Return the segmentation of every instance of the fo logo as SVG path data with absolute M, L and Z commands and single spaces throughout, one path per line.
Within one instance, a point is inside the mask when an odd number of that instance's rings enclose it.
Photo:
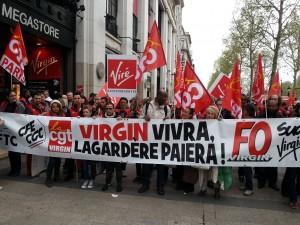
M 51 152 L 71 153 L 72 142 L 71 127 L 71 121 L 50 120 L 49 123 L 49 140 L 48 151 Z
M 267 154 L 272 141 L 272 134 L 271 129 L 268 123 L 264 121 L 255 122 L 249 121 L 244 122 L 237 122 L 236 125 L 233 148 L 232 153 L 232 157 L 227 161 L 253 161 L 257 162 L 261 161 L 262 162 L 269 161 L 273 158 Z M 242 145 L 247 149 L 246 155 L 243 155 L 239 152 Z

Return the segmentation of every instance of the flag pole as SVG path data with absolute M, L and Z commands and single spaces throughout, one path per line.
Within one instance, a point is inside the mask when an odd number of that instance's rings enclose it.
M 222 107 L 221 107 L 218 114 L 218 119 L 221 119 L 219 118 L 223 119 L 223 117 L 221 113 L 222 111 Z
M 268 118 L 267 109 L 267 100 L 266 98 L 264 102 L 265 104 L 265 117 Z

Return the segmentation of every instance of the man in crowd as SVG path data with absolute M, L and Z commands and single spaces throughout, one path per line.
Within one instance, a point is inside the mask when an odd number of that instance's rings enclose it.
M 279 189 L 277 185 L 277 168 L 275 167 L 265 167 L 263 168 L 256 168 L 256 170 L 258 181 L 258 188 L 263 188 L 265 185 L 267 181 L 270 188 L 276 191 L 280 190 Z M 267 112 L 265 116 L 265 112 L 259 117 L 264 118 L 267 114 L 267 118 L 282 118 L 282 114 L 280 111 L 281 100 L 279 96 L 275 95 L 273 95 L 268 99 L 267 104 Z
M 146 121 L 150 121 L 150 119 L 165 119 L 170 118 L 171 114 L 170 108 L 167 104 L 168 94 L 164 91 L 158 91 L 157 96 L 154 101 L 152 101 L 149 103 L 145 104 L 142 111 L 142 116 Z M 143 193 L 149 190 L 150 181 L 151 175 L 153 169 L 153 165 L 151 164 L 143 164 L 142 167 L 143 180 L 142 185 L 139 189 L 138 191 L 139 193 Z M 166 179 L 166 171 L 168 168 L 164 165 L 156 165 L 157 171 L 157 193 L 160 195 L 165 195 L 164 186 Z
M 116 190 L 117 192 L 121 192 L 123 190 L 122 183 L 122 166 L 120 162 L 106 162 L 105 167 L 106 165 L 106 182 L 104 186 L 102 187 L 102 191 L 106 191 L 109 187 L 111 184 L 112 179 L 113 175 L 113 172 L 116 171 L 116 177 L 117 185 Z M 117 115 L 116 115 L 114 107 L 114 104 L 110 102 L 106 104 L 106 111 L 104 115 L 104 118 L 116 118 Z
M 69 93 L 68 91 L 66 95 L 67 95 L 68 104 L 68 108 L 71 108 L 73 104 L 73 92 L 69 91 Z
M 12 90 L 9 94 L 8 101 L 6 101 L 1 104 L 0 111 L 5 112 L 11 113 L 15 113 L 24 114 L 25 112 L 25 106 L 19 101 L 17 101 L 17 97 L 15 92 L 13 91 Z M 11 169 L 9 173 L 8 172 L 8 176 L 19 176 L 21 171 L 21 154 L 22 153 L 9 151 L 8 153 L 9 161 L 10 161 Z

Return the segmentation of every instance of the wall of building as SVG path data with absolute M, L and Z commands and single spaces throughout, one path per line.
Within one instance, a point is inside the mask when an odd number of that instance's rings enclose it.
M 177 52 L 183 45 L 179 43 L 185 35 L 182 25 L 182 9 L 184 5 L 183 0 L 138 0 L 138 29 L 137 38 L 139 41 L 137 44 L 137 52 L 132 51 L 134 42 L 133 37 L 133 6 L 134 0 L 126 0 L 118 1 L 117 26 L 117 35 L 107 31 L 105 26 L 106 4 L 106 0 L 81 0 L 78 4 L 84 4 L 86 10 L 80 14 L 84 19 L 77 18 L 76 22 L 77 26 L 76 35 L 77 39 L 76 50 L 76 69 L 77 73 L 76 80 L 77 85 L 83 85 L 85 94 L 92 92 L 98 93 L 98 92 L 105 82 L 105 78 L 96 73 L 97 64 L 105 65 L 105 54 L 135 54 L 141 56 L 148 39 L 149 30 L 155 20 L 159 23 L 161 38 L 167 61 L 167 65 L 161 68 L 144 74 L 142 81 L 138 87 L 138 92 L 141 97 L 156 97 L 159 82 L 159 88 L 168 91 L 171 102 L 173 98 L 174 75 L 176 63 L 175 62 Z M 185 41 L 190 41 L 186 38 Z

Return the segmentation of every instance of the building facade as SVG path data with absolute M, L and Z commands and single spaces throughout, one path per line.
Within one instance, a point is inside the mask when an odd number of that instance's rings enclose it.
M 44 0 L 0 0 L 0 55 L 2 56 L 14 30 L 17 23 L 21 25 L 25 47 L 27 52 L 28 60 L 28 64 L 25 68 L 25 72 L 26 86 L 24 87 L 1 68 L 0 69 L 0 96 L 3 98 L 12 87 L 19 95 L 21 89 L 26 88 L 32 91 L 40 91 L 48 89 L 52 96 L 58 95 L 63 90 L 72 90 L 76 84 L 74 67 L 75 61 L 75 28 L 76 3 L 72 1 Z
M 191 42 L 189 34 L 184 31 L 182 24 L 182 9 L 184 6 L 184 0 L 89 0 L 81 0 L 77 5 L 84 5 L 86 11 L 78 12 L 76 19 L 76 83 L 78 87 L 83 87 L 85 95 L 92 92 L 97 93 L 106 82 L 105 71 L 106 54 L 124 54 L 141 56 L 148 39 L 149 32 L 154 21 L 157 21 L 167 62 L 167 65 L 149 73 L 144 73 L 142 81 L 138 88 L 139 95 L 143 97 L 155 97 L 158 89 L 163 89 L 169 92 L 170 99 L 173 99 L 173 91 L 175 68 L 175 62 L 177 51 L 181 51 L 184 58 L 188 57 L 192 62 L 192 57 L 189 50 Z
M 1 33 L 0 40 L 0 54 L 3 54 L 17 23 L 20 23 L 27 53 L 30 62 L 25 68 L 26 88 L 35 91 L 49 90 L 52 96 L 72 90 L 83 90 L 84 94 L 98 93 L 106 81 L 106 55 L 111 54 L 135 55 L 139 58 L 143 53 L 152 24 L 157 21 L 167 62 L 166 66 L 160 68 L 144 74 L 141 82 L 138 87 L 138 92 L 141 97 L 154 97 L 159 89 L 167 90 L 172 101 L 173 97 L 173 90 L 177 51 L 181 52 L 183 58 L 187 58 L 192 61 L 190 50 L 191 40 L 189 34 L 184 31 L 182 24 L 182 10 L 184 6 L 184 0 L 0 0 L 0 29 Z M 23 87 L 0 67 L 0 93 L 6 93 L 12 88 L 19 92 Z

